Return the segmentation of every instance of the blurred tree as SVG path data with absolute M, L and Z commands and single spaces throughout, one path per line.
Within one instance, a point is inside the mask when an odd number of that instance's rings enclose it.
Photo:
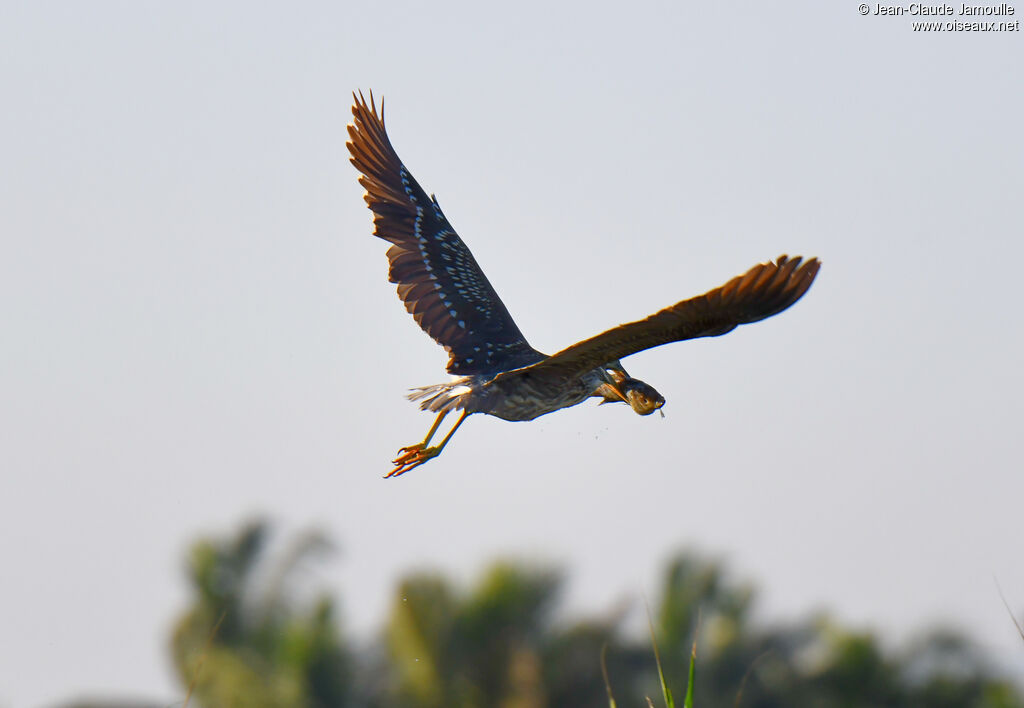
M 205 708 L 333 708 L 347 705 L 350 695 L 350 660 L 340 638 L 333 603 L 325 594 L 316 599 L 308 609 L 299 609 L 287 591 L 288 582 L 302 561 L 331 547 L 321 535 L 312 533 L 301 536 L 276 558 L 268 558 L 268 525 L 261 520 L 247 524 L 235 538 L 222 542 L 202 540 L 193 547 L 188 567 L 195 594 L 195 603 L 177 623 L 172 642 L 174 661 L 184 686 L 194 685 L 193 701 Z
M 439 574 L 419 573 L 400 581 L 381 640 L 365 645 L 357 658 L 342 643 L 332 602 L 325 596 L 301 604 L 288 590 L 299 563 L 328 546 L 316 533 L 300 537 L 281 554 L 269 554 L 267 524 L 255 522 L 227 541 L 199 541 L 192 550 L 189 567 L 196 600 L 177 625 L 173 641 L 175 661 L 185 686 L 195 679 L 194 704 L 204 707 L 288 708 L 566 708 L 609 705 L 600 663 L 603 652 L 618 706 L 647 706 L 646 696 L 660 697 L 650 637 L 625 635 L 622 627 L 630 609 L 624 605 L 605 617 L 562 624 L 554 621 L 563 581 L 558 571 L 497 562 L 466 592 Z M 687 552 L 669 561 L 651 616 L 668 682 L 678 697 L 683 694 L 693 640 L 698 646 L 696 705 L 747 708 L 1024 708 L 1024 699 L 1012 683 L 994 676 L 982 653 L 954 631 L 932 631 L 900 652 L 887 651 L 872 633 L 847 631 L 823 616 L 784 626 L 762 627 L 753 622 L 754 588 L 731 579 L 720 563 Z
M 674 558 L 668 565 L 658 613 L 657 630 L 669 684 L 679 694 L 685 686 L 690 647 L 696 638 L 698 653 L 695 705 L 702 706 L 741 706 L 751 708 L 895 708 L 904 706 L 1002 708 L 1024 706 L 1024 700 L 1009 682 L 992 677 L 982 656 L 955 632 L 936 632 L 916 643 L 904 654 L 887 655 L 873 634 L 848 632 L 823 617 L 792 626 L 761 629 L 752 625 L 750 616 L 755 594 L 751 586 L 729 582 L 720 564 L 689 554 Z
M 719 563 L 702 559 L 694 554 L 683 554 L 670 560 L 665 575 L 657 614 L 656 631 L 670 688 L 681 695 L 686 686 L 690 653 L 694 640 L 698 645 L 700 679 L 695 696 L 701 705 L 727 705 L 732 703 L 748 672 L 760 655 L 769 649 L 762 639 L 755 637 L 747 623 L 754 593 L 749 586 L 728 582 L 724 569 Z
M 693 639 L 699 647 L 695 705 L 758 708 L 896 708 L 909 707 L 1020 708 L 1024 702 L 1013 685 L 987 675 L 984 660 L 955 633 L 936 633 L 899 655 L 886 654 L 872 634 L 846 632 L 822 616 L 791 626 L 762 629 L 752 625 L 753 587 L 731 581 L 719 563 L 683 553 L 668 564 L 658 604 L 652 613 L 667 678 L 677 697 L 683 694 Z M 464 596 L 439 574 L 422 574 L 406 578 L 398 588 L 387 630 L 387 652 L 393 684 L 387 698 L 377 705 L 411 708 L 522 708 L 599 706 L 608 704 L 599 657 L 607 647 L 608 669 L 618 706 L 641 706 L 660 693 L 650 639 L 631 640 L 621 637 L 622 610 L 604 619 L 560 627 L 552 621 L 561 582 L 559 574 L 499 563 L 486 573 L 477 587 Z
M 546 705 L 543 688 L 543 667 L 540 656 L 550 625 L 550 612 L 560 586 L 559 576 L 549 571 L 527 570 L 507 564 L 496 564 L 467 598 L 458 597 L 447 582 L 435 575 L 416 575 L 400 583 L 388 627 L 387 642 L 396 678 L 395 695 L 400 704 L 429 707 L 490 706 L 509 708 L 533 708 Z

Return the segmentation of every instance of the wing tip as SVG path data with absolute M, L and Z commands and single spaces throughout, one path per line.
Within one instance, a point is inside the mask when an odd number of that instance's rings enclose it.
M 379 133 L 386 136 L 386 130 L 384 118 L 384 102 L 381 98 L 379 112 L 372 89 L 368 91 L 369 99 L 365 97 L 362 90 L 352 91 L 353 103 L 351 109 L 353 119 L 347 127 L 351 138 L 358 140 L 360 136 L 368 132 L 373 133 Z
M 821 266 L 821 261 L 816 257 L 812 257 L 806 260 L 801 256 L 789 257 L 783 253 L 776 261 L 779 271 L 781 289 L 778 293 L 779 301 L 779 307 L 773 314 L 780 312 L 790 307 L 803 297 L 809 289 L 816 278 Z

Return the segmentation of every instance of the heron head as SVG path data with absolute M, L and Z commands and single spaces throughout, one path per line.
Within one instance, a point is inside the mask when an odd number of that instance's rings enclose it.
M 606 399 L 601 403 L 606 403 L 622 401 L 628 403 L 635 412 L 640 415 L 648 415 L 661 408 L 666 400 L 650 385 L 640 380 L 629 376 L 619 362 L 615 361 L 606 366 L 605 373 L 607 382 L 598 388 L 594 395 L 598 395 Z
M 649 415 L 657 410 L 664 416 L 660 410 L 665 403 L 665 398 L 650 385 L 638 379 L 627 378 L 618 385 L 620 390 L 633 410 L 640 415 Z

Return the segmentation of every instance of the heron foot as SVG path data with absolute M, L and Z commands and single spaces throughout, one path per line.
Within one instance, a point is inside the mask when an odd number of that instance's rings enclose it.
M 442 446 L 427 447 L 422 443 L 417 443 L 400 449 L 395 460 L 391 462 L 397 467 L 384 477 L 389 478 L 395 476 L 399 476 L 439 455 Z

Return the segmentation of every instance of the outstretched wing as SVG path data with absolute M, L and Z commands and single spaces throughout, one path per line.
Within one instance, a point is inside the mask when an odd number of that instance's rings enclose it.
M 386 133 L 382 110 L 378 115 L 371 92 L 368 104 L 361 94 L 354 95 L 353 124 L 348 125 L 350 160 L 362 174 L 359 181 L 366 190 L 365 200 L 374 214 L 374 235 L 393 243 L 387 253 L 390 265 L 389 280 L 398 284 L 398 294 L 421 328 L 449 352 L 448 373 L 464 375 L 508 370 L 537 362 L 545 356 L 530 347 L 469 250 L 446 219 L 435 198 L 426 194 L 399 159 Z
M 800 256 L 792 259 L 782 255 L 773 263 L 760 264 L 722 286 L 697 297 L 682 301 L 658 312 L 643 320 L 622 325 L 569 347 L 534 365 L 499 375 L 488 384 L 502 388 L 515 387 L 517 377 L 542 377 L 557 380 L 573 378 L 593 369 L 640 351 L 672 342 L 726 334 L 739 325 L 759 321 L 785 310 L 801 298 L 811 285 L 820 267 L 819 261 L 814 257 L 802 265 Z

